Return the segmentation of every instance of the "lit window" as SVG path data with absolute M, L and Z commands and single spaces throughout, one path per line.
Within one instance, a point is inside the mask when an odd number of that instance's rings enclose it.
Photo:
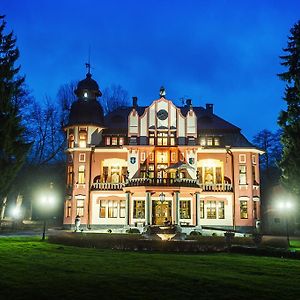
M 79 156 L 79 162 L 85 162 L 85 153 L 80 153 Z
M 66 217 L 70 217 L 71 215 L 71 200 L 67 200 L 66 203 Z
M 133 214 L 133 218 L 138 219 L 144 219 L 145 217 L 145 201 L 143 200 L 134 200 L 133 205 L 134 205 Z
M 69 185 L 69 186 L 73 184 L 73 167 L 72 165 L 68 165 L 67 170 L 67 185 Z
M 108 218 L 117 218 L 118 208 L 118 201 L 112 200 L 110 201 L 108 201 Z
M 216 201 L 207 201 L 207 219 L 216 219 Z
M 246 201 L 240 201 L 240 215 L 241 219 L 248 219 L 248 202 Z
M 82 217 L 84 216 L 84 200 L 82 199 L 78 200 L 77 199 L 76 214 L 76 215 L 80 215 L 78 216 Z
M 125 214 L 126 210 L 125 200 L 121 200 L 120 203 L 120 212 L 119 214 L 120 218 L 125 218 Z
M 149 160 L 150 162 L 154 162 L 154 152 L 150 152 L 149 155 Z
M 170 146 L 175 146 L 176 142 L 176 132 L 171 132 L 170 135 Z
M 119 145 L 122 145 L 120 146 L 124 145 L 124 137 L 120 137 L 119 140 Z
M 141 162 L 144 162 L 146 159 L 146 153 L 145 152 L 141 152 Z
M 225 217 L 224 202 L 225 201 L 222 201 L 218 202 L 218 218 L 220 219 L 224 219 Z
M 219 137 L 215 137 L 214 140 L 214 145 L 216 146 L 220 146 L 220 141 Z
M 203 220 L 204 216 L 204 202 L 202 199 L 200 202 L 200 218 L 202 218 Z
M 168 133 L 166 132 L 158 132 L 157 135 L 157 145 L 160 146 L 167 146 L 168 144 Z
M 208 137 L 210 138 L 207 138 L 207 146 L 212 146 L 213 145 L 213 141 L 212 137 Z
M 116 146 L 118 143 L 118 138 L 116 137 L 112 137 L 111 142 L 112 140 L 111 145 Z
M 155 145 L 155 133 L 153 132 L 149 132 L 149 145 Z
M 239 184 L 247 184 L 246 171 L 246 166 L 244 165 L 240 165 L 239 168 Z
M 256 157 L 254 153 L 252 156 L 252 164 L 256 164 Z
M 188 200 L 184 200 L 186 201 L 181 200 L 180 203 L 180 218 L 183 219 L 190 219 L 191 217 L 191 212 L 190 201 Z
M 200 144 L 201 146 L 205 146 L 206 144 L 206 138 L 204 137 L 200 137 Z
M 78 183 L 80 184 L 84 184 L 85 182 L 85 166 L 81 165 L 80 167 L 79 165 L 78 176 Z
M 74 134 L 72 133 L 73 134 L 69 134 L 68 145 L 69 148 L 74 148 Z
M 176 162 L 176 152 L 171 152 L 171 162 Z
M 110 137 L 106 137 L 105 140 L 105 145 L 110 145 L 111 141 Z
M 87 141 L 87 134 L 86 130 L 80 130 L 79 135 L 79 147 L 84 148 L 86 147 Z
M 106 216 L 106 209 L 107 201 L 105 200 L 101 200 L 100 203 L 100 212 L 99 214 L 100 218 L 105 218 Z
M 84 92 L 84 97 L 87 98 L 88 97 L 88 93 L 86 92 Z

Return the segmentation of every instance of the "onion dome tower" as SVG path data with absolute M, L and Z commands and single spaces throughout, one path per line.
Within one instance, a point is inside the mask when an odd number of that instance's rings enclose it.
M 75 91 L 75 95 L 77 96 L 77 100 L 72 104 L 68 122 L 67 126 L 80 125 L 92 125 L 100 127 L 104 127 L 104 116 L 102 107 L 100 103 L 98 102 L 97 97 L 101 97 L 102 94 L 96 81 L 92 79 L 89 64 L 88 67 L 88 73 L 86 74 L 86 78 L 80 81 L 79 82 Z

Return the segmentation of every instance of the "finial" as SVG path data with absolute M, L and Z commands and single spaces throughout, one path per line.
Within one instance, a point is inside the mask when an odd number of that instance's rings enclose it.
M 165 88 L 162 86 L 160 89 L 160 94 L 159 92 L 160 96 L 161 97 L 165 98 L 166 92 Z
M 88 74 L 90 78 L 91 74 L 91 68 L 90 59 L 91 47 L 89 46 L 88 58 L 88 62 L 85 64 L 87 69 L 87 76 Z

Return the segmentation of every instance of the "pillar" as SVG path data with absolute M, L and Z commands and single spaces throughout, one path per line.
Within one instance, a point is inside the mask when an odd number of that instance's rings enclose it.
M 129 225 L 130 215 L 130 192 L 126 192 L 126 209 L 125 220 L 125 224 L 128 225 Z

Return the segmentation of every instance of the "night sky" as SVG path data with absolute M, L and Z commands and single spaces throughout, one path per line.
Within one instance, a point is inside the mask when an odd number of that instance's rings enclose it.
M 286 45 L 290 29 L 300 17 L 300 1 L 187 1 L 130 1 L 108 1 L 68 0 L 34 1 L 0 0 L 0 13 L 7 15 L 8 29 L 13 29 L 18 39 L 17 44 L 21 52 L 20 63 L 28 85 L 34 97 L 41 101 L 47 94 L 54 102 L 59 85 L 85 77 L 85 66 L 90 46 L 93 78 L 97 80 L 101 89 L 114 84 L 119 84 L 129 91 L 130 96 L 138 96 L 140 105 L 149 105 L 151 101 L 158 98 L 159 89 L 161 85 L 165 86 L 168 98 L 179 104 L 182 97 L 192 98 L 194 106 L 205 106 L 205 103 L 215 103 L 215 113 L 238 126 L 249 139 L 257 132 L 265 128 L 275 131 L 278 112 L 285 106 L 283 101 L 284 83 L 275 75 L 283 70 L 278 57 Z

